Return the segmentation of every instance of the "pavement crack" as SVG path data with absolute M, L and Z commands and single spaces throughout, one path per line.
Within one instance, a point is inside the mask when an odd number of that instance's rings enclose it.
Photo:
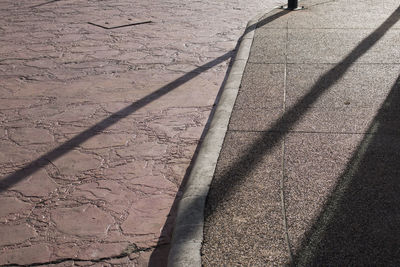
M 118 255 L 113 256 L 109 257 L 104 257 L 96 259 L 90 259 L 68 258 L 64 258 L 56 260 L 45 262 L 37 263 L 25 264 L 27 265 L 19 264 L 6 264 L 0 265 L 0 267 L 24 266 L 24 267 L 49 265 L 54 264 L 58 264 L 70 261 L 79 262 L 88 262 L 97 263 L 112 260 L 119 259 L 127 257 L 133 253 L 146 252 L 150 251 L 156 248 L 158 246 L 152 246 L 144 248 L 139 247 L 134 244 L 129 244 L 127 248 Z
M 282 175 L 280 181 L 280 189 L 281 205 L 285 235 L 290 262 L 292 262 L 293 257 L 293 253 L 288 229 L 287 210 L 285 202 L 285 182 L 286 178 L 285 171 L 285 166 L 286 144 L 286 139 L 284 136 L 282 143 L 282 163 L 281 161 Z M 288 51 L 289 29 L 288 24 L 288 20 L 286 23 L 286 31 L 285 54 L 285 60 L 284 81 L 283 104 L 283 108 L 286 112 L 287 107 L 286 106 L 286 102 L 287 80 L 287 67 L 288 57 L 287 59 Z
M 283 140 L 282 145 L 282 175 L 280 181 L 280 191 L 281 205 L 283 220 L 283 225 L 285 234 L 285 238 L 287 245 L 288 252 L 290 260 L 290 262 L 292 262 L 293 254 L 292 248 L 289 235 L 288 226 L 287 214 L 287 210 L 285 202 L 285 182 L 286 178 L 285 171 L 285 157 L 286 151 L 285 147 L 286 145 L 285 140 Z

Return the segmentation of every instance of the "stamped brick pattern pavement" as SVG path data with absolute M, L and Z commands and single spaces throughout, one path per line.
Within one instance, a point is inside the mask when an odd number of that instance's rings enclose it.
M 103 0 L 2 0 L 0 4 L 0 176 L 0 265 L 97 266 L 164 266 L 173 223 L 173 205 L 179 197 L 182 183 L 225 75 L 232 52 L 248 20 L 265 9 L 277 5 L 276 1 L 157 0 L 153 1 Z

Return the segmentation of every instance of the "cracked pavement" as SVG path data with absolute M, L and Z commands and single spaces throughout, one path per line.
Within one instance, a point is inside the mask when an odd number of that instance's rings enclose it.
M 157 1 L 33 0 L 0 1 L 0 176 L 0 266 L 164 266 L 166 262 L 174 219 L 175 205 L 181 193 L 181 186 L 225 76 L 230 58 L 247 21 L 256 14 L 277 5 L 278 1 L 181 1 L 175 0 Z

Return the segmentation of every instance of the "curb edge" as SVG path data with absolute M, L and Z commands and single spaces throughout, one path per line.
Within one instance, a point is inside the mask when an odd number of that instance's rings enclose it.
M 250 50 L 253 43 L 255 28 L 260 18 L 274 9 L 272 8 L 258 14 L 248 22 L 243 35 L 239 40 L 239 48 L 236 54 L 235 59 L 219 100 L 209 128 L 202 143 L 195 162 L 191 171 L 182 197 L 179 203 L 174 228 L 168 260 L 168 267 L 201 266 L 201 250 L 203 239 L 204 213 L 205 203 L 225 136 L 244 72 L 250 54 Z M 254 30 L 247 30 L 253 28 Z

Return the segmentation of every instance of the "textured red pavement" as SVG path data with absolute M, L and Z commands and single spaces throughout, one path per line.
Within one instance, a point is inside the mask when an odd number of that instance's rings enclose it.
M 59 266 L 130 266 L 165 266 L 173 221 L 173 205 L 179 197 L 180 188 L 225 75 L 232 52 L 248 20 L 264 9 L 276 5 L 275 1 L 164 1 L 24 0 L 19 1 L 5 0 L 0 2 L 0 191 L 0 266 L 9 264 Z

